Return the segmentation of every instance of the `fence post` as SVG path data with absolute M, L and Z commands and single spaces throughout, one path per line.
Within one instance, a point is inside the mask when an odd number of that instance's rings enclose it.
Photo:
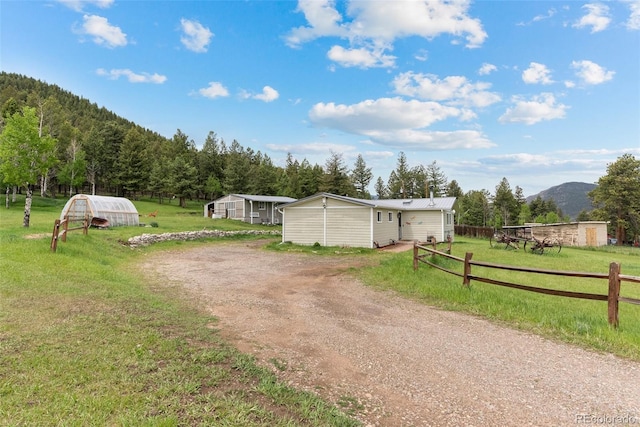
M 470 262 L 473 255 L 472 253 L 468 252 L 465 255 L 464 265 L 463 276 L 463 285 L 468 287 L 470 284 L 470 280 L 469 276 L 471 272 L 471 266 Z
M 61 220 L 57 219 L 54 222 L 54 226 L 53 230 L 51 243 L 50 247 L 51 251 L 55 252 L 57 248 L 57 244 L 59 232 L 60 221 Z
M 415 272 L 418 268 L 418 246 L 416 241 L 414 241 L 413 252 L 413 268 Z
M 620 296 L 620 264 L 613 262 L 609 265 L 609 294 L 607 300 L 609 308 L 609 324 L 615 328 L 617 328 L 619 323 L 618 314 L 618 299 Z
M 450 256 L 452 252 L 452 239 L 451 235 L 448 235 L 447 237 L 448 247 L 447 252 Z
M 619 276 L 620 272 L 620 263 L 611 262 L 609 270 L 608 304 L 608 323 L 615 328 L 617 328 L 619 324 L 619 309 L 620 280 Z
M 67 216 L 66 215 L 63 221 L 63 230 L 62 241 L 65 242 L 66 242 L 68 232 L 69 224 L 69 220 Z

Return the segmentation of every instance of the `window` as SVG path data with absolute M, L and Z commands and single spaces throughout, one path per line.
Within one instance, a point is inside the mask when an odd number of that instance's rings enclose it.
M 258 204 L 258 210 L 266 210 L 266 202 L 262 201 L 259 201 Z
M 388 212 L 388 220 L 389 222 L 393 222 L 393 212 Z
M 382 213 L 381 211 L 377 211 L 377 222 L 380 223 L 382 222 Z

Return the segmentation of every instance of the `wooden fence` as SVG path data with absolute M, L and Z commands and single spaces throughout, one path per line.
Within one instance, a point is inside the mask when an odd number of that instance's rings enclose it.
M 467 252 L 464 259 L 451 255 L 451 246 L 449 242 L 448 252 L 438 251 L 435 244 L 429 247 L 414 242 L 413 255 L 413 267 L 416 271 L 421 262 L 448 273 L 461 277 L 463 285 L 469 286 L 472 280 L 490 284 L 550 295 L 562 296 L 572 298 L 608 301 L 608 323 L 615 328 L 619 326 L 618 307 L 620 301 L 628 303 L 640 305 L 640 299 L 624 297 L 620 296 L 621 281 L 640 283 L 640 277 L 620 274 L 620 263 L 611 262 L 608 273 L 575 272 L 552 270 L 546 270 L 527 267 L 510 266 L 472 260 L 473 253 Z M 573 277 L 604 279 L 608 279 L 608 291 L 607 295 L 558 290 L 531 286 L 497 280 L 472 274 L 472 266 L 476 266 L 497 269 L 529 273 Z M 462 273 L 445 268 L 429 260 L 437 255 L 463 263 L 463 269 Z
M 485 227 L 465 225 L 454 225 L 454 232 L 456 236 L 461 236 L 483 238 L 481 237 L 488 238 L 492 237 L 496 230 L 495 228 L 491 227 Z
M 51 243 L 50 247 L 51 251 L 56 252 L 57 248 L 58 240 L 66 242 L 67 235 L 69 231 L 78 230 L 83 230 L 83 235 L 87 235 L 88 233 L 89 222 L 86 216 L 82 221 L 82 225 L 70 228 L 69 225 L 71 221 L 67 216 L 63 220 L 57 219 L 55 220 L 54 225 Z

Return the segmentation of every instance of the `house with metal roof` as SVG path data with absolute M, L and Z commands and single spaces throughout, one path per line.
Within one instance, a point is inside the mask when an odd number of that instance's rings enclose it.
M 204 205 L 204 217 L 238 219 L 253 224 L 280 224 L 282 221 L 282 215 L 278 208 L 281 205 L 297 200 L 291 197 L 238 194 L 229 194 Z
M 314 195 L 282 205 L 279 209 L 283 215 L 282 241 L 306 245 L 319 244 L 323 246 L 344 246 L 374 248 L 389 245 L 401 240 L 410 240 L 427 241 L 433 237 L 440 242 L 454 237 L 454 197 L 414 199 L 395 199 L 373 200 L 359 199 L 327 193 L 319 193 Z

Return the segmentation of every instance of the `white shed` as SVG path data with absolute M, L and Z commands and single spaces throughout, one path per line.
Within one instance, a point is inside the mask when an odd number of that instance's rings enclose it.
M 63 220 L 66 216 L 71 221 L 81 221 L 87 218 L 91 224 L 95 218 L 101 225 L 116 226 L 139 226 L 139 215 L 137 209 L 129 199 L 120 197 L 77 194 L 68 200 L 63 209 L 59 219 Z

